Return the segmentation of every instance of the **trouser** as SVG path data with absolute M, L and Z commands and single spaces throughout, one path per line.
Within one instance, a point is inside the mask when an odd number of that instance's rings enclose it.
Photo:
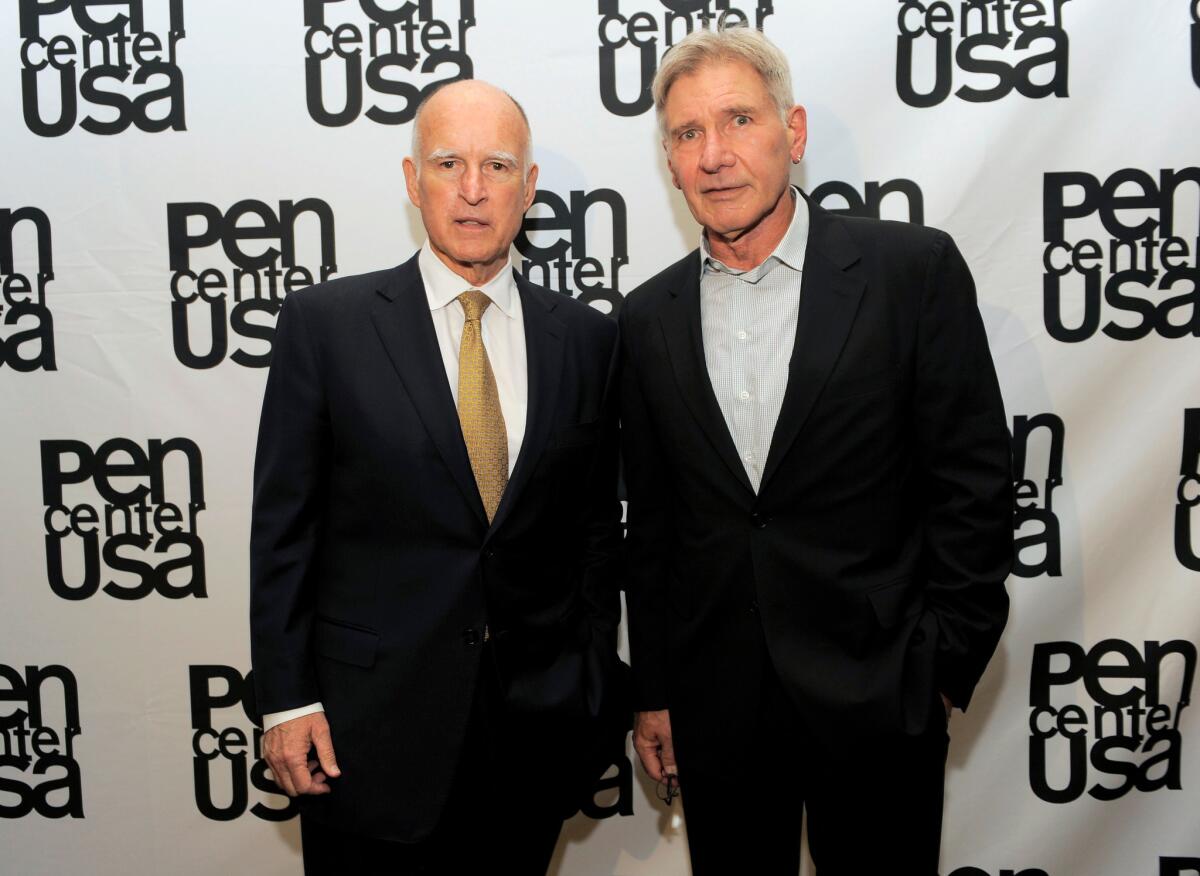
M 944 769 L 948 740 L 940 696 L 932 691 L 930 727 L 922 736 L 880 735 L 842 746 L 821 741 L 801 719 L 763 648 L 763 679 L 757 708 L 745 716 L 728 716 L 727 720 L 746 723 L 742 749 L 717 752 L 690 749 L 687 712 L 671 713 L 693 876 L 729 876 L 744 873 L 796 876 L 799 869 L 802 815 L 807 813 L 809 846 L 819 876 L 937 876 L 942 817 Z M 836 713 L 824 719 L 836 723 Z
M 563 808 L 545 794 L 546 783 L 529 781 L 531 771 L 553 768 L 513 754 L 531 750 L 529 740 L 512 738 L 520 732 L 505 715 L 491 659 L 484 659 L 464 745 L 447 804 L 433 832 L 420 842 L 402 843 L 358 835 L 325 825 L 307 816 L 300 816 L 305 876 L 374 876 L 381 873 L 391 876 L 454 876 L 458 874 L 501 873 L 517 876 L 542 876 L 547 870 L 562 826 Z

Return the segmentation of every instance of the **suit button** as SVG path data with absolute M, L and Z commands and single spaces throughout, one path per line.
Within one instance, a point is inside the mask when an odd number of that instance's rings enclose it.
M 759 606 L 756 600 L 752 600 L 750 604 L 749 611 L 751 615 L 757 615 L 759 612 Z
M 468 647 L 472 647 L 478 645 L 481 639 L 481 635 L 478 629 L 470 627 L 462 630 L 462 637 L 464 645 Z
M 752 512 L 750 516 L 751 524 L 756 528 L 765 528 L 767 524 L 767 518 L 758 512 Z
M 484 549 L 484 557 L 490 560 L 495 559 L 496 555 L 495 549 L 490 548 Z

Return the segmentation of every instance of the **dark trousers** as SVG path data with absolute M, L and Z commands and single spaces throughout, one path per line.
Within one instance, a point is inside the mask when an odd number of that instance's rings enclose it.
M 944 768 L 948 740 L 942 713 L 932 715 L 930 730 L 922 736 L 881 736 L 842 747 L 820 742 L 802 721 L 763 650 L 761 694 L 756 712 L 746 716 L 729 716 L 744 734 L 745 747 L 718 752 L 689 750 L 687 729 L 672 718 L 693 876 L 728 876 L 739 873 L 796 876 L 799 870 L 802 814 L 807 811 L 809 845 L 818 876 L 933 876 L 937 874 L 942 817 Z M 940 697 L 933 693 L 931 708 L 941 709 Z
M 537 773 L 554 766 L 529 757 L 537 740 L 526 739 L 522 726 L 505 715 L 489 653 L 484 661 L 461 759 L 447 804 L 432 834 L 420 842 L 403 843 L 362 836 L 332 828 L 304 815 L 300 816 L 305 876 L 417 876 L 455 876 L 459 874 L 502 873 L 514 876 L 544 876 L 562 827 L 563 814 Z

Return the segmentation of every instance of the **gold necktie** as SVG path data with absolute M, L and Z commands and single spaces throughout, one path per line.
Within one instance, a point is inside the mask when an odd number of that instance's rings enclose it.
M 507 434 L 494 375 L 482 341 L 481 320 L 483 313 L 492 302 L 485 293 L 472 288 L 457 297 L 465 315 L 459 355 L 458 408 L 460 422 L 471 466 L 489 523 L 493 520 L 508 481 L 508 447 Z

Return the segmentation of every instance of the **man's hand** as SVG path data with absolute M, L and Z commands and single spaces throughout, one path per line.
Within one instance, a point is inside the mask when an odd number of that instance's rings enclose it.
M 633 746 L 647 774 L 656 782 L 663 783 L 665 775 L 677 773 L 669 715 L 669 710 L 635 712 L 633 735 Z
M 953 706 L 951 701 L 944 693 L 940 694 L 944 706 L 946 721 L 949 722 Z
M 263 755 L 270 767 L 276 783 L 290 798 L 301 794 L 325 794 L 331 791 L 327 778 L 340 776 L 340 771 L 336 763 L 328 722 L 323 712 L 317 712 L 286 721 L 268 730 L 263 737 Z M 309 760 L 308 755 L 311 747 L 316 749 L 318 760 Z

